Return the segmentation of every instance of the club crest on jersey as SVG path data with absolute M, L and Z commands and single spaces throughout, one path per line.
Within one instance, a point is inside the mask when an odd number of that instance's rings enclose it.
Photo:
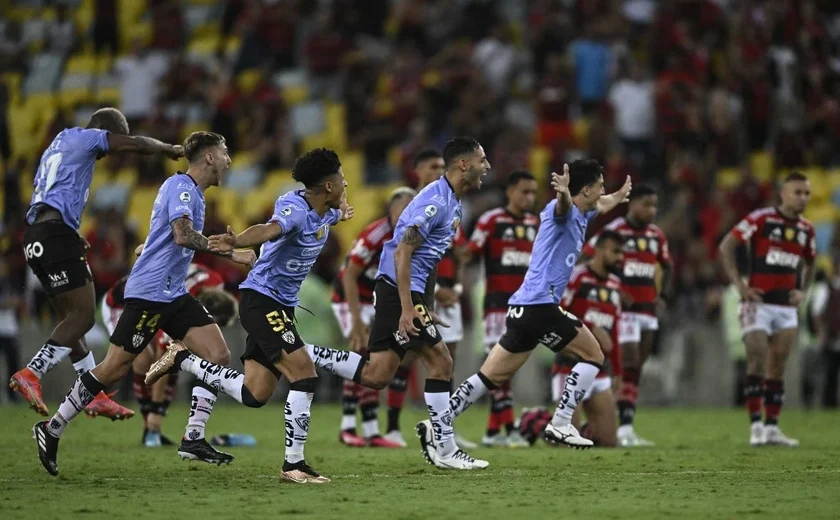
M 782 238 L 782 232 L 780 228 L 775 228 L 771 231 L 770 236 L 770 240 L 777 241 L 781 240 Z
M 628 238 L 628 239 L 625 243 L 624 249 L 628 251 L 635 251 L 636 249 L 636 243 L 634 239 L 632 238 Z
M 523 239 L 525 236 L 525 230 L 523 226 L 516 226 L 515 231 L 516 237 L 519 239 Z
M 641 251 L 645 251 L 647 248 L 647 240 L 644 238 L 640 238 L 637 240 L 638 248 Z
M 658 241 L 654 239 L 650 239 L 649 242 L 649 247 L 650 251 L 654 254 L 658 254 L 659 244 L 658 246 Z
M 290 344 L 294 344 L 295 337 L 294 333 L 290 330 L 286 330 L 282 335 L 282 339 L 286 342 Z
M 800 231 L 797 235 L 797 240 L 800 245 L 800 246 L 804 247 L 806 243 L 807 239 L 807 235 L 804 231 Z
M 527 240 L 530 242 L 534 242 L 536 235 L 536 230 L 532 227 L 528 227 L 526 231 Z
M 426 216 L 430 218 L 434 217 L 437 213 L 437 209 L 435 205 L 427 205 L 424 211 Z
M 787 241 L 791 241 L 794 239 L 795 235 L 795 230 L 791 228 L 785 228 L 785 238 Z
M 600 299 L 602 302 L 606 302 L 609 298 L 609 291 L 606 289 L 604 289 L 603 288 L 599 290 L 599 295 Z
M 513 240 L 514 236 L 514 230 L 511 228 L 506 228 L 504 232 L 503 233 L 502 239 L 508 241 Z
M 191 202 L 191 196 L 189 192 L 183 191 L 185 192 L 180 193 L 179 198 L 182 202 L 187 203 Z
M 132 338 L 132 344 L 135 349 L 138 349 L 143 345 L 144 339 L 143 335 L 138 333 L 135 333 Z
M 393 333 L 395 340 L 396 340 L 398 345 L 403 345 L 409 342 L 409 339 L 400 331 L 396 331 Z
M 316 236 L 317 240 L 321 240 L 324 237 L 326 226 L 321 226 L 320 228 L 319 226 Z
M 587 298 L 587 300 L 592 301 L 596 301 L 598 298 L 597 289 L 593 288 L 589 291 Z

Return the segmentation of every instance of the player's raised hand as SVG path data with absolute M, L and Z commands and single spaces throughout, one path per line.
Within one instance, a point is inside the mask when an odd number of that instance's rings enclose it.
M 169 158 L 175 160 L 182 158 L 185 155 L 183 146 L 179 145 L 172 145 L 166 150 L 165 155 Z
M 624 185 L 617 191 L 617 195 L 618 194 L 622 203 L 629 201 L 629 196 L 632 190 L 632 181 L 630 175 L 627 175 Z
M 236 244 L 236 234 L 229 225 L 226 231 L 226 233 L 218 235 L 213 235 L 208 238 L 208 247 L 213 252 L 226 252 L 233 251 Z
M 570 177 L 569 168 L 568 164 L 564 164 L 563 170 L 563 174 L 561 176 L 555 172 L 552 173 L 552 177 L 551 182 L 552 188 L 559 194 L 568 192 L 568 189 Z
M 346 189 L 342 195 L 341 200 L 341 204 L 340 208 L 341 214 L 341 221 L 350 220 L 354 215 L 354 207 L 350 205 L 347 201 L 347 194 Z
M 252 268 L 256 260 L 256 253 L 250 249 L 245 250 L 236 250 L 232 251 L 231 260 L 237 263 L 245 265 Z

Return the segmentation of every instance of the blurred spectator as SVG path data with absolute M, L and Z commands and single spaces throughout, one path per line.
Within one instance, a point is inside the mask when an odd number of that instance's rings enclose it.
M 4 358 L 6 370 L 6 378 L 10 378 L 20 368 L 18 336 L 19 332 L 18 316 L 23 309 L 22 287 L 19 280 L 12 276 L 10 265 L 11 256 L 19 256 L 19 252 L 8 251 L 4 250 L 2 254 L 2 262 L 0 262 L 0 349 Z M 7 394 L 10 402 L 16 402 L 17 400 L 15 392 L 7 388 Z
M 539 106 L 539 141 L 542 146 L 553 148 L 559 145 L 565 147 L 574 146 L 574 133 L 569 110 L 572 102 L 573 90 L 569 72 L 565 64 L 563 56 L 557 52 L 548 56 L 546 64 L 546 70 L 538 85 L 536 96 Z
M 609 98 L 615 117 L 615 128 L 624 148 L 624 153 L 636 166 L 640 171 L 647 171 L 654 154 L 654 148 L 653 135 L 655 127 L 654 113 L 654 85 L 637 62 L 631 61 L 628 65 L 628 72 L 626 76 L 614 83 L 609 92 Z
M 151 52 L 148 46 L 139 38 L 135 38 L 132 42 L 131 53 L 119 59 L 115 66 L 120 82 L 120 109 L 128 120 L 130 129 L 143 119 L 149 116 L 157 99 L 161 79 L 167 72 L 168 61 L 164 54 Z
M 112 56 L 116 56 L 120 51 L 120 45 L 119 22 L 117 0 L 95 0 L 93 31 L 92 35 L 95 52 L 100 53 L 107 51 Z
M 22 30 L 20 24 L 11 20 L 2 20 L 0 23 L 0 70 L 7 71 L 22 71 L 25 67 L 25 43 L 22 37 Z
M 50 51 L 66 56 L 70 54 L 74 51 L 77 44 L 77 30 L 71 17 L 69 17 L 67 5 L 58 5 L 56 12 L 56 19 L 48 23 L 46 28 L 47 44 Z
M 96 215 L 96 222 L 94 226 L 85 237 L 90 245 L 87 255 L 89 264 L 94 277 L 94 285 L 98 301 L 110 287 L 129 272 L 134 249 L 138 241 L 135 233 L 126 226 L 123 214 L 118 209 L 108 209 Z
M 610 76 L 610 70 L 614 59 L 612 51 L 599 34 L 594 24 L 588 24 L 585 29 L 582 37 L 572 42 L 570 49 L 575 73 L 575 83 L 582 110 L 585 115 L 590 115 L 596 110 L 599 104 L 606 96 L 608 92 Z
M 325 97 L 332 99 L 338 99 L 341 94 L 341 87 L 340 72 L 345 53 L 350 50 L 351 44 L 336 28 L 330 13 L 326 11 L 317 15 L 313 29 L 308 36 L 304 45 L 304 53 L 307 69 L 309 73 L 310 91 L 313 96 L 318 98 Z
M 177 50 L 183 48 L 185 41 L 185 23 L 183 10 L 179 2 L 173 2 L 169 0 L 149 0 L 149 6 L 152 16 L 153 33 L 151 46 L 156 49 L 169 50 Z

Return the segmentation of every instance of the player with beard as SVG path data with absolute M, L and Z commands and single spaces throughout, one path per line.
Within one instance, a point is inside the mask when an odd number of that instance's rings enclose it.
M 417 193 L 412 189 L 404 187 L 396 190 L 390 195 L 385 216 L 372 222 L 362 231 L 354 242 L 333 284 L 333 299 L 332 308 L 344 336 L 349 342 L 350 350 L 365 355 L 370 325 L 374 315 L 373 294 L 380 257 L 384 244 L 392 238 L 394 227 L 404 209 Z M 379 391 L 368 388 L 348 380 L 344 380 L 341 403 L 343 413 L 338 441 L 353 448 L 362 446 L 398 448 L 407 446 L 399 429 L 391 429 L 391 417 L 389 412 L 389 429 L 384 437 L 379 434 L 377 411 L 379 403 Z M 356 410 L 361 405 L 363 437 L 356 434 Z M 397 414 L 403 405 L 400 399 Z
M 96 161 L 109 154 L 125 152 L 148 154 L 163 154 L 175 160 L 185 154 L 181 146 L 166 144 L 152 138 L 128 135 L 129 129 L 124 115 L 116 108 L 103 108 L 95 112 L 85 128 L 75 127 L 61 131 L 42 155 L 34 181 L 34 190 L 26 218 L 27 227 L 24 238 L 24 251 L 27 262 L 43 286 L 60 320 L 45 343 L 27 365 L 12 376 L 9 385 L 24 398 L 37 413 L 47 417 L 49 412 L 43 401 L 40 379 L 69 355 L 78 376 L 95 367 L 94 355 L 87 349 L 83 336 L 94 326 L 96 306 L 93 279 L 86 258 L 87 243 L 78 233 L 82 216 L 89 194 Z M 87 406 L 91 414 L 117 419 L 130 418 L 135 412 L 116 404 L 102 391 Z
M 57 457 L 58 443 L 67 426 L 106 386 L 116 383 L 127 374 L 133 362 L 161 329 L 176 340 L 183 340 L 213 360 L 228 360 L 230 354 L 220 330 L 206 309 L 186 290 L 185 279 L 195 251 L 211 252 L 206 238 L 201 233 L 204 223 L 204 190 L 220 184 L 223 172 L 231 165 L 223 136 L 209 132 L 196 132 L 187 137 L 184 148 L 190 166 L 186 173 L 179 172 L 166 180 L 160 188 L 152 210 L 150 231 L 142 254 L 133 267 L 125 287 L 125 308 L 110 339 L 111 343 L 105 358 L 99 365 L 79 377 L 50 420 L 37 423 L 33 428 L 41 463 L 52 476 L 58 474 Z M 181 457 L 222 464 L 232 462 L 233 456 L 219 452 L 207 443 L 203 434 L 215 401 L 215 393 L 197 385 L 193 390 L 193 402 L 187 436 L 181 442 L 178 452 Z M 235 251 L 218 254 L 246 265 L 252 265 L 255 259 L 254 251 Z
M 461 198 L 467 191 L 481 188 L 481 178 L 491 167 L 479 142 L 469 138 L 457 137 L 448 142 L 442 152 L 446 170 L 443 177 L 425 187 L 404 210 L 396 226 L 393 239 L 385 244 L 381 258 L 374 294 L 375 313 L 368 345 L 369 361 L 354 352 L 344 352 L 320 346 L 306 346 L 317 365 L 345 378 L 374 389 L 384 388 L 392 379 L 406 353 L 413 352 L 423 361 L 428 373 L 424 396 L 430 414 L 429 429 L 433 429 L 436 446 L 434 460 L 437 467 L 468 470 L 487 467 L 488 463 L 471 457 L 456 445 L 449 402 L 453 360 L 435 324 L 445 326 L 430 307 L 426 295 L 429 278 L 454 237 L 461 219 Z
M 773 445 L 793 447 L 800 445 L 798 440 L 785 436 L 779 428 L 778 421 L 784 396 L 784 374 L 787 360 L 798 334 L 798 308 L 814 281 L 816 248 L 814 226 L 802 216 L 811 197 L 811 186 L 806 176 L 794 171 L 783 182 L 780 193 L 781 205 L 757 210 L 748 215 L 725 236 L 720 246 L 721 260 L 726 273 L 741 295 L 742 301 L 739 314 L 743 338 L 747 352 L 747 366 L 744 393 L 750 420 L 750 446 Z M 749 273 L 743 279 L 736 266 L 736 247 L 746 245 L 749 256 Z M 762 395 L 764 407 L 764 423 L 762 424 Z
M 620 273 L 623 259 L 624 238 L 615 231 L 607 230 L 600 232 L 592 259 L 574 268 L 560 305 L 579 318 L 590 330 L 600 345 L 602 351 L 609 360 L 602 368 L 592 385 L 583 397 L 583 408 L 588 422 L 580 431 L 583 436 L 593 441 L 596 446 L 614 447 L 616 443 L 616 429 L 615 398 L 612 391 L 611 371 L 613 376 L 621 376 L 621 354 L 617 339 L 618 324 L 621 311 L 621 280 L 616 273 Z M 561 353 L 557 354 L 552 370 L 552 396 L 555 401 L 560 401 L 567 377 L 571 374 L 573 362 Z M 580 424 L 580 411 L 573 414 L 573 423 L 577 428 Z
M 507 205 L 484 212 L 478 220 L 468 246 L 469 255 L 483 260 L 485 276 L 484 317 L 484 346 L 487 354 L 504 334 L 508 300 L 523 283 L 531 258 L 531 254 L 539 223 L 539 217 L 531 213 L 534 207 L 538 185 L 536 179 L 528 171 L 516 170 L 509 175 L 506 189 Z M 528 442 L 524 440 L 515 426 L 515 414 L 510 380 L 490 392 L 490 410 L 486 433 L 481 442 L 483 446 L 528 447 Z
M 298 158 L 292 170 L 293 178 L 304 185 L 304 189 L 292 191 L 280 196 L 275 203 L 273 217 L 265 224 L 257 224 L 236 235 L 229 227 L 227 234 L 213 236 L 210 240 L 212 249 L 217 252 L 232 251 L 237 247 L 261 246 L 259 259 L 241 286 L 240 320 L 248 335 L 243 356 L 244 373 L 210 362 L 191 352 L 193 346 L 174 341 L 162 358 L 151 366 L 145 381 L 150 385 L 167 373 L 182 370 L 192 374 L 205 383 L 226 393 L 244 405 L 253 408 L 264 407 L 275 390 L 280 377 L 284 376 L 291 382 L 284 409 L 286 450 L 280 478 L 288 482 L 321 484 L 331 481 L 306 464 L 304 453 L 310 422 L 310 409 L 317 381 L 315 367 L 295 326 L 295 311 L 299 303 L 298 295 L 302 283 L 313 267 L 328 238 L 331 227 L 353 217 L 353 208 L 347 205 L 344 174 L 337 154 L 329 149 L 319 148 L 310 151 Z
M 633 425 L 636 412 L 636 404 L 641 370 L 651 351 L 659 324 L 657 316 L 658 309 L 668 300 L 673 269 L 667 239 L 661 229 L 653 223 L 657 215 L 658 195 L 652 187 L 642 185 L 632 191 L 626 217 L 620 217 L 607 224 L 604 229 L 618 232 L 624 239 L 624 260 L 621 277 L 623 291 L 632 301 L 622 313 L 619 325 L 618 340 L 622 354 L 623 373 L 621 390 L 618 397 L 619 425 L 617 433 L 618 443 L 625 447 L 649 447 L 655 444 L 638 436 Z M 581 257 L 584 261 L 593 256 L 599 235 L 595 234 L 585 247 Z M 662 270 L 661 290 L 657 291 L 656 275 L 658 265 Z
M 579 160 L 564 166 L 564 175 L 552 174 L 552 185 L 557 195 L 540 214 L 541 221 L 529 267 L 523 283 L 510 299 L 505 333 L 492 350 L 479 371 L 461 384 L 449 400 L 450 415 L 458 416 L 482 396 L 510 379 L 527 360 L 538 345 L 543 345 L 555 352 L 563 351 L 577 361 L 566 381 L 560 401 L 551 422 L 546 426 L 544 434 L 547 441 L 581 448 L 592 447 L 592 441 L 583 438 L 571 423 L 574 411 L 600 371 L 604 358 L 599 344 L 588 328 L 575 317 L 558 306 L 583 245 L 588 222 L 600 212 L 608 212 L 626 200 L 632 188 L 629 175 L 621 189 L 611 195 L 604 195 L 602 167 L 594 160 Z M 439 456 L 437 429 L 426 420 L 416 426 L 424 454 L 430 463 L 436 464 Z

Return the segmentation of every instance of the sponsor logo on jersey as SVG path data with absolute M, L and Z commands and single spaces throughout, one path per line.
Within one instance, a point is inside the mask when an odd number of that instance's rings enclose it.
M 531 258 L 531 253 L 522 251 L 510 250 L 506 250 L 502 252 L 501 261 L 501 266 L 528 266 Z
M 655 266 L 656 265 L 638 262 L 630 261 L 625 263 L 623 271 L 624 278 L 654 278 L 655 274 Z
M 614 316 L 594 309 L 589 309 L 585 314 L 583 319 L 584 321 L 603 328 L 609 331 L 613 328 L 615 319 Z
M 766 264 L 771 265 L 794 268 L 795 269 L 798 265 L 800 257 L 797 254 L 785 252 L 777 249 L 772 249 L 768 251 L 766 259 Z

